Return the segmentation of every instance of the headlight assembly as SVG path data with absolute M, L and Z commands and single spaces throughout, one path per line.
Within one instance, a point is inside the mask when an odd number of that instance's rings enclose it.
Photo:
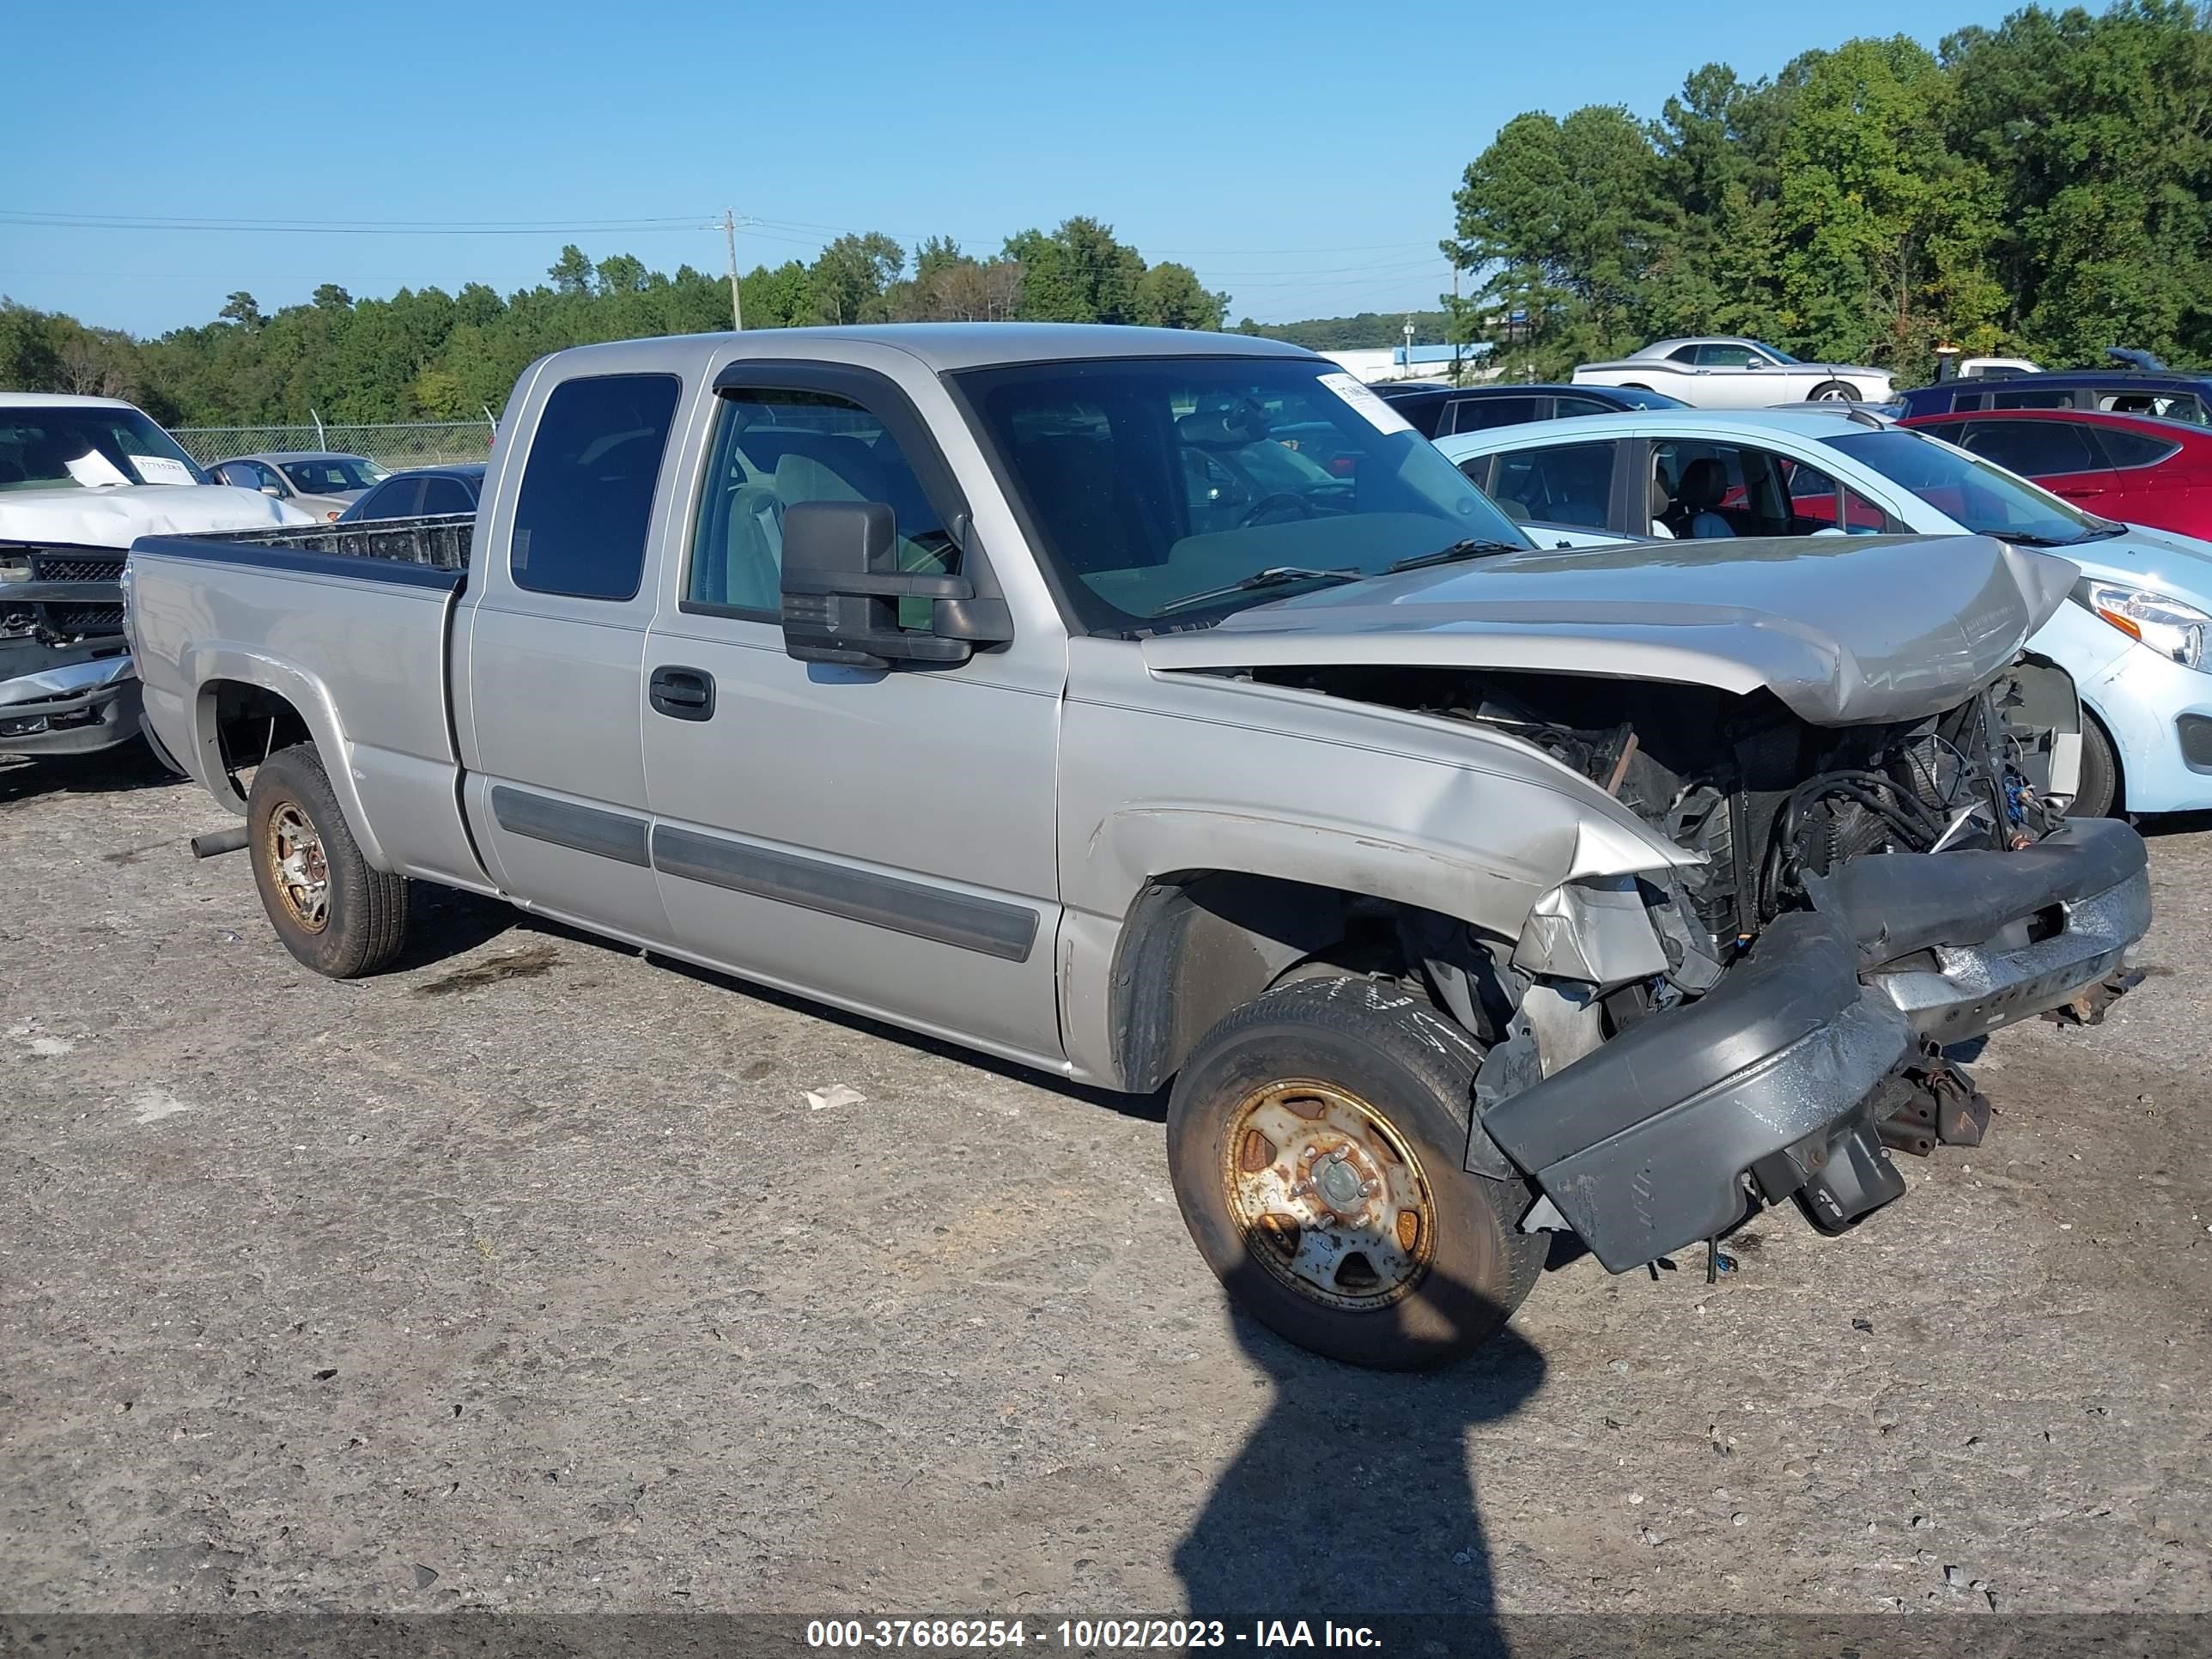
M 2114 627 L 2172 660 L 2200 672 L 2212 672 L 2212 652 L 2208 652 L 2208 636 L 2212 636 L 2212 616 L 2193 606 L 2152 591 L 2098 578 L 2084 577 L 2076 586 L 2073 596 L 2087 608 Z

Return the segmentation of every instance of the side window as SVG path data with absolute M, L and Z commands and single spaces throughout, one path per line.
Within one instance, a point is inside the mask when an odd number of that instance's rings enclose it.
M 950 574 L 957 566 L 957 551 L 909 463 L 883 422 L 857 402 L 825 392 L 763 388 L 724 393 L 714 450 L 698 508 L 681 604 L 684 609 L 774 620 L 780 612 L 783 518 L 790 506 L 818 501 L 881 501 L 894 508 L 896 556 L 902 570 Z M 1200 470 L 1188 477 L 1194 496 L 1237 483 Z M 901 619 L 911 626 L 926 625 L 926 615 Z
M 1496 467 L 1497 458 L 1490 456 L 1475 456 L 1460 464 L 1460 471 L 1475 488 L 1488 495 L 1492 494 L 1490 483 Z
M 2000 391 L 1989 394 L 1989 400 L 1985 406 L 1996 409 L 2019 408 L 2066 408 L 2074 406 L 2074 394 L 2070 390 L 2045 388 Z
M 1554 401 L 1554 416 L 1560 418 L 1615 412 L 1610 405 L 1592 398 L 1560 394 Z
M 2100 396 L 2098 407 L 2121 413 L 2135 413 L 2199 425 L 2208 424 L 2207 409 L 2202 399 L 2191 393 L 2161 392 L 2154 394 L 2121 394 Z
M 1450 407 L 1443 398 L 1429 395 L 1418 395 L 1386 399 L 1397 412 L 1425 437 L 1433 438 L 1450 433 Z
M 444 477 L 433 477 L 424 480 L 424 493 L 420 511 L 425 515 L 471 514 L 474 511 L 474 505 L 465 485 L 456 479 Z
M 1448 429 L 1454 433 L 1465 433 L 1531 422 L 1540 418 L 1540 399 L 1533 396 L 1480 398 L 1463 398 L 1454 403 L 1451 409 L 1453 424 Z
M 1974 422 L 1962 447 L 2012 471 L 2030 477 L 2055 476 L 2096 469 L 2101 464 L 2082 428 L 2061 421 L 1989 420 Z
M 626 600 L 639 589 L 655 489 L 680 389 L 678 377 L 662 374 L 620 374 L 574 379 L 557 386 L 549 397 L 531 442 L 516 504 L 509 567 L 517 586 L 534 592 L 598 599 Z
M 384 483 L 362 501 L 362 518 L 387 519 L 415 516 L 424 482 L 421 477 L 403 476 Z
M 1698 361 L 1699 346 L 1690 344 L 1680 347 L 1668 354 L 1668 360 L 1686 364 L 1692 364 Z
M 2180 447 L 2178 443 L 2127 429 L 2109 428 L 2098 430 L 2097 437 L 2112 466 L 2124 470 L 2154 465 L 2169 458 Z
M 1903 530 L 1905 526 L 1855 490 L 1805 463 L 1777 457 L 1778 468 L 1786 482 L 1790 517 L 1788 533 L 1808 534 L 1841 530 L 1849 534 L 1866 535 Z
M 1696 360 L 1699 367 L 1747 368 L 1755 361 L 1765 362 L 1747 347 L 1733 343 L 1710 343 L 1698 347 Z
M 1788 461 L 1761 450 L 1731 444 L 1671 440 L 1654 446 L 1653 518 L 1677 539 L 1790 534 L 1792 514 L 1784 478 Z
M 1518 522 L 1543 522 L 1597 529 L 1607 528 L 1617 446 L 1610 441 L 1513 451 L 1497 457 L 1496 489 L 1492 493 L 1498 506 Z

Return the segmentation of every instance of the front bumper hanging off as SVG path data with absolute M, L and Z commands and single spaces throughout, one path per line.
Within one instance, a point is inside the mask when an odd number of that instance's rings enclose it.
M 0 754 L 77 754 L 98 751 L 125 743 L 138 735 L 141 728 L 141 690 L 129 654 L 115 654 L 39 669 L 0 681 Z
M 1868 856 L 1808 886 L 1815 908 L 1779 917 L 1710 993 L 1692 1003 L 1645 1018 L 1587 1056 L 1489 1108 L 1479 1130 L 1540 1184 L 1558 1212 L 1610 1271 L 1621 1272 L 1731 1229 L 1751 1210 L 1753 1188 L 1771 1202 L 1796 1194 L 1818 1224 L 1838 1231 L 1904 1190 L 1883 1142 L 1890 1119 L 1919 1112 L 1929 1138 L 1972 1139 L 1980 1127 L 1970 1087 L 1937 1049 L 2076 1000 L 2117 974 L 2150 921 L 2148 863 L 2142 838 L 2118 821 L 2075 821 L 2027 849 Z M 1916 1151 L 1919 1128 L 1903 1121 L 1887 1137 Z M 1491 1155 L 1471 1147 L 1469 1168 Z

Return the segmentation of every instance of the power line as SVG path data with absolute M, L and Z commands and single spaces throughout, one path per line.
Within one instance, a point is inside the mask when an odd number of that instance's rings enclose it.
M 286 234 L 332 235 L 542 235 L 550 234 L 641 233 L 696 228 L 702 222 L 699 215 L 595 221 L 481 221 L 471 222 L 207 219 L 112 215 L 64 214 L 0 209 L 0 222 L 28 228 L 150 231 L 199 231 L 233 234 Z

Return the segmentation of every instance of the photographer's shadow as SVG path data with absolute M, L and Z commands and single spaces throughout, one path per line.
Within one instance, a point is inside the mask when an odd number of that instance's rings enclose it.
M 1477 1509 L 1468 1429 L 1511 1415 L 1540 1387 L 1546 1367 L 1540 1353 L 1509 1327 L 1463 1361 L 1436 1372 L 1388 1373 L 1359 1370 L 1301 1351 L 1239 1310 L 1231 1320 L 1240 1346 L 1273 1380 L 1273 1401 L 1215 1486 L 1173 1557 L 1193 1619 L 1221 1619 L 1236 1632 L 1256 1618 L 1310 1620 L 1317 1641 L 1323 1618 L 1352 1622 L 1382 1613 L 1449 1616 L 1480 1652 L 1504 1650 L 1494 1636 L 1495 1598 L 1489 1554 Z

